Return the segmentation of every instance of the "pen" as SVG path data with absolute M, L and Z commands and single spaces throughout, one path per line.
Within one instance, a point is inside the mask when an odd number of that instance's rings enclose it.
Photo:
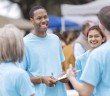
M 52 78 L 54 78 L 53 75 L 53 73 L 51 73 Z
M 52 79 L 53 77 L 53 73 L 51 73 Z M 55 87 L 55 84 L 52 86 Z
M 53 76 L 53 73 L 50 74 Z

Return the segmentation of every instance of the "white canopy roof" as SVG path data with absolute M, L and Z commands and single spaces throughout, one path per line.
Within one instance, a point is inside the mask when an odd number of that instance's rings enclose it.
M 63 16 L 64 20 L 67 20 L 75 22 L 80 25 L 82 25 L 84 22 L 89 20 L 92 21 L 97 24 L 99 23 L 98 17 L 94 15 L 89 15 L 91 16 Z
M 86 4 L 81 5 L 77 5 L 63 4 L 61 6 L 61 11 L 62 15 L 90 15 L 97 14 L 102 7 L 107 6 L 109 5 L 110 7 L 110 0 L 96 0 L 98 1 L 94 1 Z

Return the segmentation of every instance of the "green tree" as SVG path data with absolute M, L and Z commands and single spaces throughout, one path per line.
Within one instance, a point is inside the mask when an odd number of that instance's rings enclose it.
M 29 19 L 29 14 L 28 16 L 30 8 L 35 5 L 37 4 L 38 5 L 42 5 L 45 9 L 46 7 L 46 9 L 48 13 L 48 14 L 53 15 L 61 15 L 60 6 L 62 4 L 75 4 L 73 5 L 84 4 L 95 0 L 8 0 L 14 3 L 17 3 L 21 9 L 21 10 L 23 14 L 24 18 Z

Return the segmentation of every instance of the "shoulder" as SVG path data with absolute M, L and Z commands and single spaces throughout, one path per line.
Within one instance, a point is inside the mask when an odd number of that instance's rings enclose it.
M 24 72 L 24 70 L 20 68 L 15 65 L 11 65 L 11 67 L 9 67 L 5 75 L 7 76 L 7 78 L 12 78 L 14 80 L 20 80 L 22 78 L 26 77 L 26 79 L 28 75 L 27 74 L 25 70 Z M 9 76 L 10 77 L 8 77 L 8 76 Z
M 96 48 L 91 52 L 90 57 L 93 56 L 91 57 L 96 58 L 97 56 L 97 58 L 101 56 L 102 53 L 104 55 L 106 50 L 105 46 L 102 45 Z M 105 51 L 104 52 L 104 50 L 105 50 Z
M 57 42 L 60 42 L 61 44 L 59 37 L 56 35 L 52 33 L 47 33 L 48 39 L 50 41 L 59 43 Z
M 90 54 L 88 60 L 89 63 L 94 63 L 95 65 L 97 61 L 97 65 L 100 61 L 100 63 L 104 61 L 102 61 L 103 59 L 103 57 L 107 54 L 103 51 L 107 49 L 103 49 L 103 46 L 102 45 L 100 46 L 99 47 L 94 49 Z
M 16 67 L 13 71 L 14 74 L 19 77 L 23 76 L 27 76 L 28 75 L 25 70 L 22 69 L 18 67 Z
M 79 48 L 83 49 L 83 47 L 81 43 L 77 42 L 75 43 L 74 44 L 74 49 L 78 49 L 76 48 L 81 49 Z
M 76 60 L 83 60 L 88 58 L 90 53 L 89 54 L 89 50 L 87 51 L 80 56 L 78 56 Z
M 30 33 L 23 38 L 24 41 L 29 39 L 32 38 L 32 33 Z
M 29 45 L 32 44 L 32 41 L 33 43 L 36 39 L 35 36 L 31 33 L 30 33 L 24 37 L 23 40 L 24 41 L 24 45 L 26 48 L 31 46 Z
M 48 37 L 50 37 L 58 39 L 60 38 L 56 35 L 52 33 L 47 33 Z

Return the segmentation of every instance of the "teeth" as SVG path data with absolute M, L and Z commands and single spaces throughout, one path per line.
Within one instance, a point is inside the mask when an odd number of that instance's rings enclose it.
M 94 44 L 98 44 L 96 43 L 91 43 Z
M 45 25 L 41 25 L 41 28 L 47 28 L 47 26 Z
M 46 27 L 46 25 L 41 25 L 41 27 Z

